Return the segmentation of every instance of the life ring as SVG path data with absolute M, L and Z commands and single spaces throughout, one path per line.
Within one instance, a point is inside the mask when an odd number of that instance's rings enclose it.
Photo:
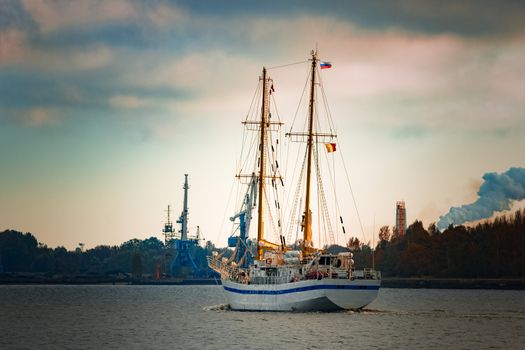
M 272 263 L 272 259 L 271 258 L 267 258 L 266 260 L 266 264 L 269 265 L 273 264 Z

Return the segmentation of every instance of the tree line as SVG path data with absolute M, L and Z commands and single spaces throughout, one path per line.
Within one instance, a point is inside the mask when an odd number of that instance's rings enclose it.
M 369 244 L 363 244 L 353 237 L 349 241 L 347 247 L 354 252 L 354 258 L 357 268 L 368 267 L 373 265 L 387 276 L 412 277 L 485 278 L 514 277 L 525 277 L 525 208 L 509 216 L 503 216 L 469 227 L 461 225 L 457 226 L 450 226 L 442 232 L 438 231 L 434 222 L 426 229 L 421 221 L 417 220 L 407 228 L 406 234 L 401 235 L 387 226 L 381 227 L 379 231 L 379 241 L 375 249 L 372 262 L 372 250 Z
M 481 223 L 473 227 L 459 226 L 451 226 L 441 233 L 433 223 L 427 229 L 418 219 L 408 227 L 406 234 L 402 235 L 386 226 L 381 227 L 379 231 L 379 241 L 374 250 L 369 243 L 364 244 L 356 238 L 350 238 L 346 247 L 338 246 L 327 247 L 327 251 L 335 253 L 346 250 L 353 251 L 356 269 L 374 266 L 386 276 L 411 277 L 447 277 L 476 278 L 525 277 L 525 208 L 509 216 L 504 216 Z M 155 274 L 159 269 L 164 273 L 168 273 L 170 263 L 176 252 L 154 236 L 143 240 L 133 239 L 116 246 L 101 245 L 84 251 L 82 243 L 74 250 L 68 250 L 64 247 L 50 248 L 40 242 L 30 233 L 23 233 L 11 230 L 0 232 L 0 272 L 29 272 L 67 275 L 84 274 L 103 275 L 125 273 Z M 191 248 L 191 254 L 197 266 L 201 271 L 208 272 L 206 257 L 217 251 L 228 256 L 232 253 L 226 248 L 217 248 L 209 241 L 202 247 L 197 245 Z
M 137 239 L 132 239 L 121 244 L 113 246 L 105 245 L 100 245 L 84 251 L 82 243 L 75 250 L 68 250 L 64 247 L 50 248 L 43 243 L 39 243 L 33 234 L 20 232 L 12 230 L 6 230 L 0 233 L 0 272 L 23 272 L 44 273 L 50 275 L 75 275 L 79 274 L 90 275 L 103 275 L 123 273 L 154 274 L 159 270 L 163 273 L 169 273 L 170 264 L 176 252 L 154 236 L 143 240 Z M 210 242 L 206 242 L 205 247 L 195 246 L 190 248 L 192 256 L 199 270 L 204 272 L 208 271 L 206 256 L 211 255 L 213 251 L 218 249 Z

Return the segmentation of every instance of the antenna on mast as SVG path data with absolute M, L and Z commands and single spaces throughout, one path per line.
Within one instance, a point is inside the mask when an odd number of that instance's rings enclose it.
M 170 205 L 168 205 L 168 207 L 166 211 L 167 213 L 167 222 L 166 222 L 162 231 L 164 235 L 164 241 L 165 245 L 167 245 L 169 241 L 173 238 L 174 234 L 173 228 L 173 224 L 170 219 Z

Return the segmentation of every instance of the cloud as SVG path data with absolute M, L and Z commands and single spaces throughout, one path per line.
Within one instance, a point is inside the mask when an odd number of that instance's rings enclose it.
M 495 2 L 490 0 L 471 0 L 447 2 L 437 1 L 398 0 L 390 2 L 382 11 L 389 12 L 391 18 L 386 20 L 400 25 L 403 20 L 408 28 L 415 28 L 432 33 L 441 32 L 452 32 L 468 36 L 500 35 L 504 33 L 520 32 L 524 29 L 523 16 L 525 12 L 525 7 L 518 1 Z M 499 16 L 494 16 L 495 12 Z
M 56 55 L 48 53 L 42 54 L 43 58 L 47 61 L 47 66 L 59 70 L 64 67 L 64 69 L 85 70 L 91 70 L 100 68 L 108 65 L 112 58 L 112 52 L 108 47 L 99 46 L 101 47 L 95 47 L 68 51 L 61 55 Z
M 173 60 L 163 67 L 153 72 L 151 78 L 151 84 L 170 85 L 177 88 L 200 92 L 204 94 L 213 93 L 226 93 L 232 84 L 232 80 L 237 80 L 238 77 L 259 66 L 252 61 L 235 54 L 228 54 L 224 51 L 216 50 L 209 51 L 193 52 Z
M 120 109 L 134 109 L 144 107 L 148 102 L 145 100 L 136 96 L 128 95 L 116 95 L 110 97 L 108 101 L 110 106 Z
M 55 108 L 41 107 L 35 107 L 28 110 L 25 115 L 25 121 L 26 125 L 33 127 L 40 127 L 56 123 L 60 119 L 60 114 Z
M 91 47 L 67 50 L 57 52 L 53 51 L 34 52 L 34 56 L 30 58 L 32 66 L 45 70 L 58 71 L 71 71 L 96 70 L 107 66 L 111 61 L 113 57 L 112 50 L 107 47 L 101 46 L 96 47 Z
M 12 29 L 8 29 L 10 30 L 0 31 L 0 65 L 9 63 L 13 63 L 17 62 L 20 58 L 25 56 L 27 51 L 26 46 L 26 36 L 24 32 L 20 30 Z
M 67 70 L 88 70 L 97 69 L 107 65 L 112 60 L 112 51 L 107 46 L 99 45 L 87 45 L 72 48 L 52 47 L 48 48 L 42 45 L 35 44 L 35 39 L 30 37 L 28 32 L 18 29 L 9 28 L 11 29 L 0 30 L 0 67 L 10 65 L 29 69 L 34 68 L 45 71 L 50 70 L 62 71 Z
M 151 23 L 158 27 L 163 28 L 169 28 L 175 25 L 179 25 L 184 22 L 189 19 L 189 14 L 182 9 L 173 5 L 159 4 L 150 8 L 145 12 L 147 17 Z
M 67 27 L 84 25 L 94 23 L 101 23 L 128 19 L 136 16 L 136 10 L 130 1 L 120 0 L 103 1 L 95 0 L 76 1 L 60 0 L 22 0 L 22 4 L 26 10 L 38 24 L 40 29 L 44 33 L 49 33 Z
M 342 17 L 310 14 L 306 11 L 292 16 L 269 16 L 263 13 L 243 14 L 231 17 L 200 12 L 190 5 L 184 7 L 163 2 L 147 5 L 136 2 L 117 1 L 113 2 L 85 1 L 79 7 L 67 1 L 25 1 L 24 5 L 46 34 L 69 32 L 71 26 L 82 26 L 82 33 L 95 31 L 98 35 L 85 35 L 86 43 L 81 42 L 71 46 L 60 46 L 60 41 L 47 41 L 42 37 L 34 37 L 29 48 L 26 34 L 19 31 L 5 36 L 9 46 L 18 50 L 2 51 L 2 60 L 43 72 L 68 72 L 89 71 L 106 72 L 115 78 L 98 83 L 110 96 L 109 105 L 116 108 L 140 108 L 153 99 L 163 108 L 173 111 L 207 113 L 226 99 L 232 101 L 248 96 L 253 85 L 250 77 L 256 77 L 263 65 L 272 66 L 308 58 L 308 51 L 319 41 L 322 58 L 332 61 L 334 68 L 323 73 L 323 77 L 333 89 L 327 94 L 339 109 L 333 112 L 352 115 L 353 120 L 395 130 L 393 137 L 425 136 L 429 128 L 498 129 L 515 128 L 523 119 L 519 112 L 525 108 L 524 67 L 525 53 L 524 41 L 518 34 L 499 38 L 472 38 L 449 33 L 434 34 L 409 32 L 401 26 L 379 27 L 363 26 Z M 134 47 L 125 36 L 111 39 L 116 43 L 103 43 L 105 27 L 99 28 L 100 23 L 117 23 L 124 21 L 149 37 L 154 38 L 160 35 L 164 41 L 152 41 L 152 47 Z M 290 89 L 284 89 L 278 80 L 280 96 L 294 97 Z M 274 71 L 275 77 L 293 80 L 298 76 Z M 167 89 L 173 92 L 163 96 L 154 96 L 161 89 Z M 460 16 L 464 9 L 443 9 Z M 415 11 L 423 11 L 420 5 Z

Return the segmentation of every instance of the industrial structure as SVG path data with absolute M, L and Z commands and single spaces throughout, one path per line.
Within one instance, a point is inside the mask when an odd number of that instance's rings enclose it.
M 405 202 L 403 201 L 398 201 L 396 204 L 396 219 L 394 228 L 394 232 L 398 234 L 397 235 L 401 236 L 405 235 L 407 227 L 406 213 L 406 209 Z
M 256 175 L 252 174 L 249 186 L 244 198 L 242 205 L 241 210 L 229 219 L 233 222 L 237 219 L 239 219 L 239 236 L 233 235 L 228 238 L 228 247 L 234 248 L 234 250 L 232 258 L 241 268 L 248 268 L 253 262 L 252 244 L 248 237 L 248 235 L 252 218 L 252 211 L 257 200 L 258 179 Z
M 171 275 L 174 277 L 185 276 L 198 276 L 202 274 L 192 257 L 192 248 L 198 245 L 200 238 L 199 225 L 194 235 L 190 235 L 188 228 L 188 191 L 189 187 L 188 180 L 188 174 L 185 174 L 185 181 L 183 186 L 184 192 L 183 209 L 176 223 L 181 225 L 178 231 L 174 230 L 170 217 L 170 206 L 168 206 L 167 215 L 167 221 L 164 226 L 163 233 L 166 247 L 168 251 L 166 257 L 173 256 L 170 266 Z M 170 254 L 171 250 L 174 254 Z

